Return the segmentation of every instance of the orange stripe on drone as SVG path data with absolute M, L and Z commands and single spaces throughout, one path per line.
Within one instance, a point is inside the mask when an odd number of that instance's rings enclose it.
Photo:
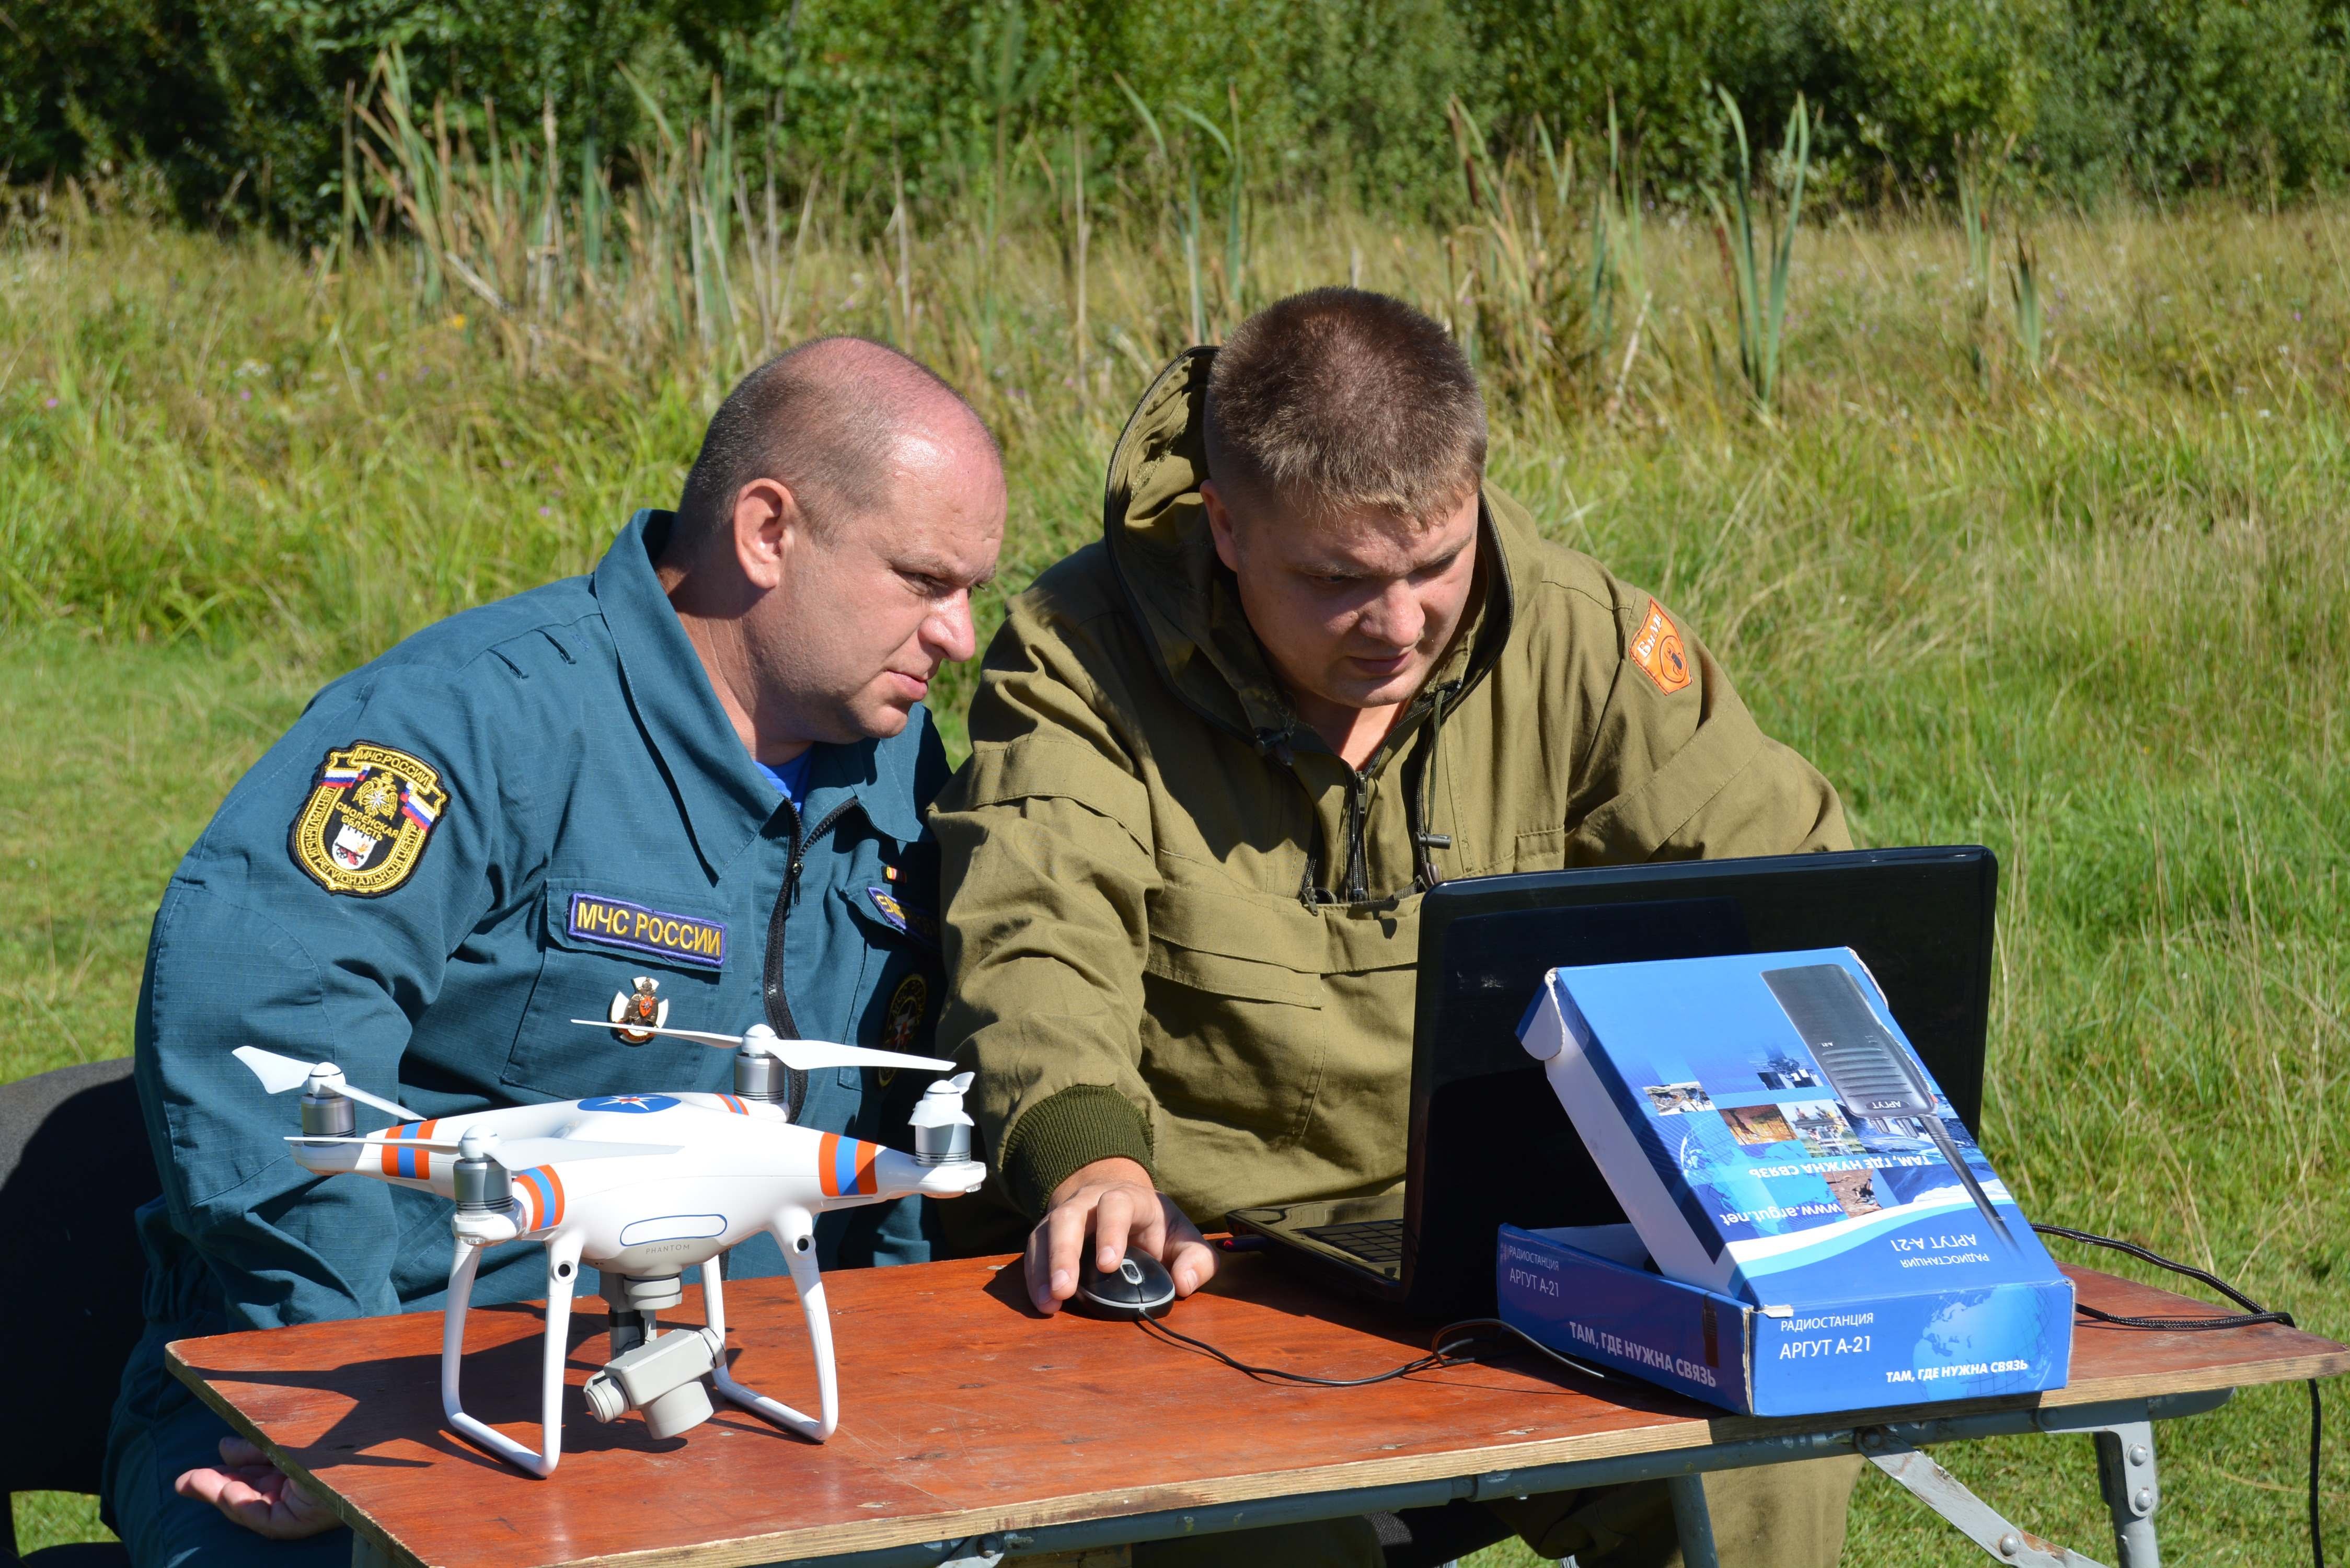
M 409 1141 L 432 1139 L 438 1126 L 437 1119 L 392 1127 L 384 1133 L 380 1158 L 382 1173 L 388 1177 L 413 1179 L 429 1179 L 431 1173 L 431 1150 L 402 1147 Z
M 565 1214 L 566 1199 L 564 1189 L 556 1168 L 550 1165 L 515 1173 L 512 1190 L 523 1208 L 522 1235 L 559 1226 Z
M 827 1197 L 877 1194 L 878 1190 L 877 1163 L 880 1147 L 827 1132 L 820 1137 L 817 1163 L 821 1191 Z

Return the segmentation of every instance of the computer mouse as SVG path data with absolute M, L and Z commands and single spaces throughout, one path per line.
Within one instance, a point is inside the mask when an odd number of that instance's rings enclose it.
M 1087 1315 L 1108 1319 L 1127 1320 L 1164 1315 L 1175 1300 L 1175 1287 L 1170 1274 L 1156 1257 L 1129 1251 L 1110 1271 L 1098 1271 L 1093 1266 L 1091 1251 L 1080 1270 L 1076 1293 L 1067 1304 Z

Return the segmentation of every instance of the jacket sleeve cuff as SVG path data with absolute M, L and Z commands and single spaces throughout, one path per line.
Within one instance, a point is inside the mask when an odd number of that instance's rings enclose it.
M 1123 1094 L 1103 1085 L 1076 1085 L 1054 1094 L 1024 1111 L 1008 1128 L 999 1158 L 999 1171 L 1014 1201 L 1033 1220 L 1043 1216 L 1054 1190 L 1075 1171 L 1097 1160 L 1124 1156 L 1152 1170 L 1152 1148 L 1148 1127 L 1139 1112 Z

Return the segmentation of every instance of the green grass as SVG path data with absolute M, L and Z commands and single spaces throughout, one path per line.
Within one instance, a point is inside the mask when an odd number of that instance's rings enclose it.
M 1865 842 L 1983 841 L 2001 854 L 2004 887 L 1983 1140 L 2034 1217 L 2131 1237 L 2220 1272 L 2321 1333 L 2350 1338 L 2344 1014 L 2350 1002 L 2350 795 L 2344 692 L 2350 688 L 2349 208 L 2319 206 L 2273 218 L 2219 210 L 2038 227 L 2048 364 L 2022 366 L 2004 303 L 1979 323 L 1959 234 L 1928 223 L 1807 229 L 1798 242 L 1782 383 L 1767 419 L 1738 389 L 1731 312 L 1709 236 L 1660 215 L 1647 227 L 1643 345 L 1620 375 L 1627 303 L 1605 371 L 1507 361 L 1440 236 L 1321 212 L 1261 216 L 1251 272 L 1268 293 L 1350 274 L 1484 327 L 1488 374 L 1519 391 L 1496 420 L 1495 473 L 1565 537 L 1657 593 L 1706 639 L 1767 723 L 1836 780 Z M 415 306 L 397 254 L 331 280 L 268 248 L 100 223 L 61 226 L 0 253 L 0 1075 L 124 1053 L 147 923 L 164 879 L 225 788 L 324 679 L 447 610 L 589 565 L 631 506 L 671 500 L 724 361 L 631 348 L 618 326 L 520 362 L 504 328 Z M 1020 230 L 983 311 L 966 236 L 926 236 L 903 292 L 852 234 L 812 249 L 792 330 L 885 330 L 910 296 L 915 346 L 972 391 L 1006 436 L 1014 494 L 1006 588 L 1098 529 L 1101 460 L 1141 376 L 1183 336 L 1189 290 L 1148 223 L 1099 216 L 1082 402 L 1070 369 L 1069 274 L 1049 238 Z M 2293 1388 L 2261 1391 L 2163 1433 L 2165 1541 L 2175 1562 L 2257 1565 L 2300 1561 L 2304 1404 Z M 2085 1441 L 1980 1444 L 1944 1458 L 2035 1532 L 2098 1554 L 2107 1539 Z M 1966 1563 L 1973 1551 L 1878 1477 L 1857 1497 L 1849 1564 Z M 86 1506 L 18 1500 L 27 1543 L 95 1532 Z M 2324 1480 L 2338 1550 L 2350 1517 L 2350 1463 L 2336 1441 Z M 941 682 L 942 718 L 956 734 L 969 674 Z

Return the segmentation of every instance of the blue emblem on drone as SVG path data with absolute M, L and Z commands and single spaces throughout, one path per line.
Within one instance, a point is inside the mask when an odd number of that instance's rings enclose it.
M 630 1114 L 649 1114 L 667 1109 L 681 1103 L 676 1097 L 660 1095 L 616 1095 L 586 1099 L 577 1102 L 577 1107 L 584 1111 Z

